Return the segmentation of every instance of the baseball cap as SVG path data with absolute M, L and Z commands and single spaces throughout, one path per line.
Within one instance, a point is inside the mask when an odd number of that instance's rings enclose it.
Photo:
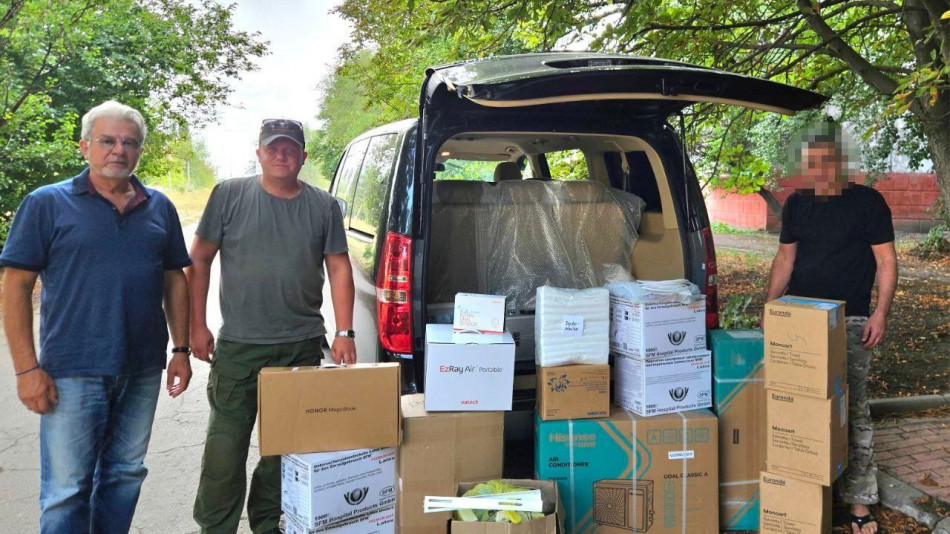
M 305 145 L 305 142 L 302 124 L 298 121 L 287 119 L 265 119 L 262 123 L 259 138 L 260 144 L 266 146 L 278 138 L 283 137 L 287 138 L 297 143 L 303 149 Z

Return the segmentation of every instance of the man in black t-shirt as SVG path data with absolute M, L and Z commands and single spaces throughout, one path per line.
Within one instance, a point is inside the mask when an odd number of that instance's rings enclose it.
M 853 534 L 875 534 L 880 525 L 867 507 L 878 502 L 876 467 L 873 458 L 873 434 L 867 397 L 867 378 L 873 348 L 881 343 L 886 333 L 887 317 L 897 285 L 897 265 L 891 214 L 882 195 L 872 188 L 849 182 L 844 170 L 839 129 L 832 126 L 803 140 L 802 175 L 813 188 L 796 191 L 786 200 L 783 210 L 779 249 L 772 263 L 766 302 L 785 294 L 845 301 L 848 348 L 849 414 L 849 466 L 837 483 L 839 494 L 851 508 L 851 526 Z M 870 309 L 871 291 L 876 280 L 878 289 L 877 302 L 872 314 Z

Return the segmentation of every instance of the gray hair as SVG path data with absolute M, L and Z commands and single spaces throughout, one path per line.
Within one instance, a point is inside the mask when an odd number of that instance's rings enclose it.
M 134 123 L 137 127 L 139 131 L 139 141 L 144 143 L 147 133 L 147 128 L 143 116 L 138 110 L 113 100 L 112 99 L 90 109 L 82 118 L 81 125 L 81 139 L 90 140 L 91 132 L 95 121 L 102 118 L 107 118 L 125 120 Z

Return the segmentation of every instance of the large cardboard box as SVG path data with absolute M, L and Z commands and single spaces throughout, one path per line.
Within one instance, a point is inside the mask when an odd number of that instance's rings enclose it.
M 763 471 L 760 478 L 761 508 L 761 521 L 760 534 L 831 534 L 831 488 Z
M 551 481 L 543 480 L 503 479 L 503 481 L 515 486 L 541 490 L 544 518 L 523 522 L 519 524 L 501 523 L 450 521 L 450 534 L 557 534 L 565 532 L 562 514 L 562 505 L 558 485 Z M 456 494 L 460 496 L 475 486 L 478 482 L 459 483 Z
M 285 515 L 292 516 L 306 529 L 317 529 L 352 520 L 380 510 L 394 507 L 396 500 L 396 447 L 388 448 L 287 455 L 281 457 L 281 508 Z
M 425 394 L 402 396 L 403 440 L 399 450 L 398 467 L 399 477 L 397 507 L 400 531 L 409 534 L 445 534 L 451 513 L 422 513 L 424 496 L 452 495 L 459 482 L 496 479 L 502 476 L 503 454 L 504 412 L 425 412 Z
M 775 474 L 798 479 L 807 482 L 829 486 L 838 478 L 848 463 L 848 388 L 846 384 L 843 393 L 828 399 L 817 399 L 803 395 L 767 390 L 767 461 L 768 471 Z
M 690 304 L 675 302 L 634 302 L 624 297 L 611 294 L 610 301 L 610 352 L 626 356 L 650 359 L 676 355 L 689 354 L 706 349 L 706 340 L 705 299 L 701 298 Z
M 779 390 L 824 399 L 840 393 L 843 385 L 847 383 L 846 327 L 844 321 L 844 302 L 785 296 L 767 303 L 764 322 L 765 344 L 765 389 Z
M 712 407 L 711 366 L 711 355 L 707 350 L 686 354 L 679 354 L 657 359 L 642 359 L 614 355 L 615 399 L 616 404 L 639 415 L 646 416 Z
M 457 293 L 454 304 L 453 330 L 463 332 L 471 332 L 487 334 L 500 334 L 504 331 L 505 317 L 505 296 L 464 293 Z
M 515 343 L 509 332 L 499 336 L 492 336 L 454 333 L 451 325 L 428 324 L 426 328 L 426 373 L 425 377 L 426 407 L 427 411 L 511 411 L 513 388 Z
M 285 515 L 285 523 L 284 534 L 393 534 L 397 531 L 396 513 L 394 508 L 387 508 L 382 510 L 318 529 L 308 529 L 291 515 Z M 444 525 L 440 534 L 444 534 L 445 530 Z
M 541 385 L 537 390 L 537 411 L 542 420 L 556 420 L 606 417 L 609 413 L 610 405 L 610 365 L 568 365 L 557 367 L 537 367 L 537 383 Z
M 535 444 L 535 478 L 556 480 L 565 504 L 567 533 L 617 534 L 635 532 L 663 533 L 718 534 L 718 456 L 717 419 L 708 409 L 644 418 L 614 407 L 609 418 L 568 421 L 536 421 Z
M 263 368 L 258 377 L 258 426 L 260 455 L 270 455 L 332 451 L 397 446 L 399 441 L 399 416 L 400 372 L 397 362 L 339 366 L 278 368 Z
M 763 364 L 764 337 L 761 330 L 730 330 L 714 329 L 708 333 L 713 362 L 713 387 L 714 409 L 719 418 L 720 490 L 720 526 L 727 530 L 757 530 L 759 526 L 759 473 L 765 469 L 766 449 L 766 391 L 764 387 Z

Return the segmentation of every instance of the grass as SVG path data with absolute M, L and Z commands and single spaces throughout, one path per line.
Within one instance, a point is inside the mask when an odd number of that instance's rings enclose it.
M 753 230 L 737 228 L 725 223 L 719 222 L 711 222 L 711 228 L 714 234 L 750 235 L 759 235 L 765 233 L 761 230 Z
M 198 221 L 202 213 L 210 195 L 212 188 L 206 188 L 190 192 L 184 192 L 171 190 L 165 192 L 177 209 L 182 225 L 186 225 Z

